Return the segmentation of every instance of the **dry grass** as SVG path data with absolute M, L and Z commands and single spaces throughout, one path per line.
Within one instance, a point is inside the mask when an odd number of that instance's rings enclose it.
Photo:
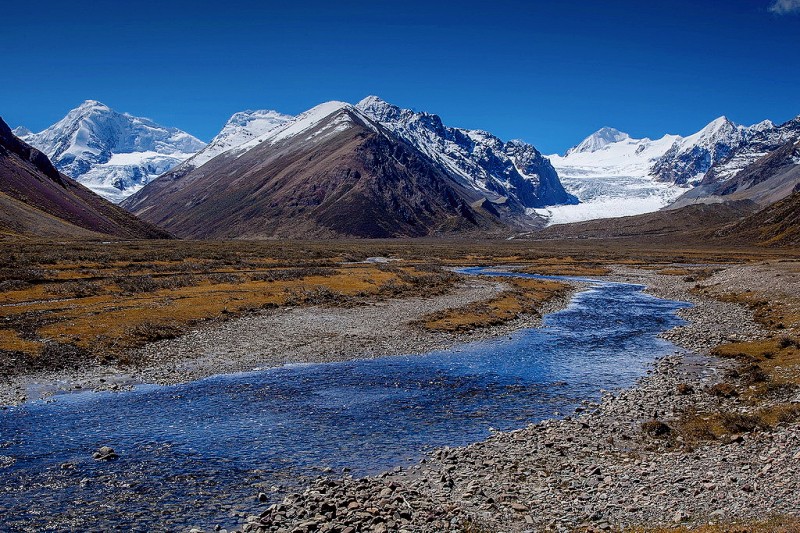
M 462 332 L 506 323 L 526 314 L 537 314 L 543 303 L 562 294 L 569 290 L 569 286 L 563 283 L 546 280 L 522 279 L 505 279 L 507 283 L 511 284 L 513 288 L 502 292 L 497 297 L 485 302 L 477 302 L 460 308 L 450 309 L 431 314 L 421 319 L 419 325 L 431 331 Z
M 744 412 L 722 411 L 706 413 L 701 413 L 691 410 L 687 411 L 677 421 L 673 422 L 671 428 L 675 430 L 675 437 L 680 436 L 684 439 L 684 443 L 692 445 L 705 441 L 726 441 L 740 434 L 760 430 L 767 430 L 780 425 L 796 421 L 800 416 L 800 405 L 789 403 L 780 403 Z
M 60 363 L 51 346 L 69 346 L 91 355 L 80 360 L 130 362 L 129 351 L 147 342 L 174 337 L 204 321 L 223 320 L 260 309 L 291 305 L 354 305 L 378 298 L 441 294 L 451 288 L 459 276 L 423 261 L 406 261 L 399 264 L 348 263 L 344 253 L 335 246 L 329 249 L 247 246 L 237 243 L 218 243 L 189 246 L 184 243 L 170 243 L 170 247 L 155 243 L 134 243 L 111 247 L 81 243 L 62 247 L 18 247 L 0 268 L 0 276 L 6 290 L 0 293 L 0 363 L 6 374 L 15 373 L 13 361 L 21 372 L 33 368 L 57 368 Z
M 628 529 L 625 531 L 647 533 L 687 533 L 691 532 L 698 533 L 800 533 L 800 518 L 791 516 L 775 517 L 764 520 L 745 522 L 726 522 L 715 524 L 707 524 L 690 527 L 686 526 L 666 527 L 640 527 Z
M 566 257 L 558 257 L 545 259 L 536 261 L 531 265 L 519 270 L 522 272 L 531 274 L 586 277 L 607 275 L 611 273 L 610 269 L 594 261 L 588 260 L 578 260 L 568 256 Z
M 607 272 L 603 265 L 613 263 L 665 265 L 677 263 L 725 263 L 790 256 L 792 250 L 663 248 L 643 242 L 616 243 L 576 242 L 391 240 L 385 241 L 281 242 L 194 242 L 190 241 L 98 242 L 0 242 L 0 350 L 37 357 L 47 342 L 75 345 L 90 352 L 98 359 L 114 359 L 151 338 L 175 332 L 154 332 L 147 324 L 169 323 L 181 332 L 203 321 L 224 319 L 261 308 L 288 305 L 353 305 L 380 298 L 439 294 L 453 285 L 456 277 L 439 266 L 521 264 L 538 273 L 595 276 Z M 544 295 L 520 296 L 518 287 L 484 307 L 454 314 L 445 328 L 473 328 L 535 310 L 536 302 L 549 296 L 554 287 L 543 287 Z M 357 262 L 376 255 L 402 260 L 384 265 Z

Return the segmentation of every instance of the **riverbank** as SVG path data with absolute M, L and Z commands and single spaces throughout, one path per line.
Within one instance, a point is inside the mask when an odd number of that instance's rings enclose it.
M 381 300 L 349 307 L 283 307 L 197 328 L 180 337 L 153 342 L 137 350 L 130 358 L 141 363 L 133 367 L 106 365 L 19 375 L 0 382 L 0 405 L 12 405 L 28 399 L 45 398 L 54 394 L 83 390 L 125 390 L 139 383 L 168 384 L 188 382 L 219 374 L 226 374 L 293 363 L 316 363 L 421 353 L 451 348 L 460 344 L 505 335 L 521 328 L 538 327 L 541 323 L 541 315 L 553 312 L 566 306 L 575 290 L 582 285 L 578 283 L 537 305 L 536 314 L 524 314 L 505 323 L 466 331 L 441 331 L 420 327 L 419 321 L 428 315 L 490 301 L 511 288 L 508 284 L 496 279 L 465 277 L 455 288 L 442 295 Z
M 798 269 L 774 264 L 727 267 L 705 277 L 666 275 L 649 270 L 617 269 L 613 279 L 643 283 L 655 295 L 691 302 L 695 306 L 680 312 L 690 323 L 664 333 L 665 338 L 697 353 L 676 353 L 657 362 L 652 371 L 633 388 L 605 394 L 599 403 L 586 403 L 574 416 L 546 421 L 463 448 L 439 451 L 419 465 L 368 479 L 320 479 L 301 494 L 295 494 L 251 517 L 244 531 L 551 531 L 640 529 L 719 524 L 721 532 L 738 522 L 749 524 L 776 518 L 796 524 L 800 513 L 800 428 L 796 421 L 778 422 L 768 429 L 731 432 L 713 441 L 687 440 L 679 422 L 688 413 L 736 413 L 744 419 L 761 406 L 736 395 L 724 395 L 715 386 L 734 370 L 735 362 L 709 356 L 722 343 L 758 341 L 774 335 L 755 321 L 752 311 L 737 303 L 720 301 L 722 294 L 759 291 L 768 298 L 800 295 Z M 797 387 L 782 387 L 769 401 L 783 405 L 800 403 Z M 785 334 L 795 334 L 790 323 Z

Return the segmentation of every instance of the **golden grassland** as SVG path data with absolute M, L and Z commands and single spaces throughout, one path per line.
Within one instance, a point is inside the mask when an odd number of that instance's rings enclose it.
M 226 242 L 179 241 L 83 242 L 25 241 L 0 243 L 0 371 L 7 373 L 63 366 L 77 366 L 105 361 L 131 364 L 130 350 L 147 342 L 175 336 L 208 320 L 222 320 L 269 307 L 299 305 L 356 305 L 382 298 L 438 294 L 450 289 L 458 279 L 446 266 L 513 264 L 522 265 L 524 272 L 558 275 L 593 276 L 607 273 L 606 264 L 623 263 L 683 273 L 688 270 L 673 263 L 728 263 L 785 256 L 789 252 L 760 249 L 702 249 L 678 247 L 666 250 L 641 243 L 619 243 L 599 246 L 596 242 L 464 241 L 391 241 L 267 242 L 230 241 Z M 421 325 L 433 330 L 460 331 L 501 323 L 536 310 L 540 303 L 560 293 L 564 287 L 552 281 L 514 281 L 514 288 L 489 301 L 426 319 Z M 377 256 L 393 258 L 391 263 L 363 262 Z
M 465 306 L 430 314 L 419 320 L 418 324 L 426 329 L 434 331 L 457 332 L 465 332 L 480 328 L 502 324 L 513 320 L 524 314 L 531 314 L 536 315 L 542 304 L 547 301 L 563 294 L 569 290 L 570 286 L 556 281 L 529 279 L 518 279 L 508 278 L 503 280 L 513 288 L 504 291 L 492 299 L 482 302 L 478 302 Z

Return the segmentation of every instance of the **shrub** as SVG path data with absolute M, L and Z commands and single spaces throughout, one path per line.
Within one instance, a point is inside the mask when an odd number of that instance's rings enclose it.
M 32 285 L 26 281 L 21 280 L 17 279 L 9 279 L 7 280 L 0 281 L 0 292 L 6 292 L 10 291 L 23 290 L 28 288 Z
M 659 437 L 664 436 L 669 434 L 672 430 L 667 424 L 656 419 L 652 419 L 654 420 L 647 421 L 641 424 L 641 428 L 643 432 L 653 437 Z
M 161 288 L 159 284 L 149 275 L 144 275 L 140 276 L 123 276 L 115 277 L 114 280 L 115 284 L 124 292 L 129 293 L 140 293 L 155 292 Z
M 297 268 L 290 268 L 274 269 L 263 272 L 255 273 L 251 275 L 251 280 L 256 281 L 289 281 L 314 276 L 328 277 L 339 273 L 336 269 L 328 267 L 301 267 Z
M 239 284 L 244 281 L 241 276 L 231 273 L 215 273 L 208 276 L 209 281 L 213 284 Z
M 732 384 L 722 382 L 709 387 L 707 390 L 709 394 L 720 397 L 725 398 L 732 398 L 738 396 L 738 392 Z
M 100 283 L 82 280 L 65 282 L 57 285 L 50 292 L 63 297 L 80 298 L 94 296 L 103 292 L 103 287 Z
M 141 341 L 148 342 L 154 342 L 160 340 L 169 339 L 177 337 L 182 333 L 182 329 L 178 325 L 170 323 L 157 323 L 148 321 L 134 326 L 130 329 L 130 334 Z
M 785 349 L 793 346 L 796 347 L 800 347 L 800 342 L 787 336 L 783 336 L 779 341 L 778 345 L 781 349 Z

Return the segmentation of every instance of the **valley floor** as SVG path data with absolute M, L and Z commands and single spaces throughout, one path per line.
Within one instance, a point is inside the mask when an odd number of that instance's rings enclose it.
M 634 388 L 606 394 L 598 405 L 589 403 L 564 420 L 549 420 L 518 431 L 503 433 L 465 448 L 440 450 L 417 466 L 368 479 L 320 479 L 301 494 L 293 495 L 250 519 L 245 531 L 377 531 L 467 531 L 682 530 L 702 527 L 707 531 L 794 531 L 800 524 L 800 434 L 797 354 L 797 299 L 800 294 L 800 271 L 796 262 L 726 267 L 712 274 L 706 267 L 665 269 L 661 271 L 616 268 L 614 279 L 644 283 L 655 295 L 692 302 L 694 307 L 682 311 L 689 324 L 667 332 L 664 337 L 692 352 L 680 352 L 659 361 L 653 371 Z M 763 312 L 766 305 L 783 320 L 778 338 Z M 742 299 L 757 294 L 771 298 L 769 304 L 751 302 L 751 308 L 742 305 Z M 755 379 L 745 373 L 755 365 L 760 369 Z M 766 342 L 776 351 L 757 353 Z M 735 353 L 720 351 L 720 346 L 736 346 Z M 725 359 L 711 353 L 730 354 Z
M 82 390 L 123 390 L 137 383 L 171 384 L 196 380 L 214 375 L 240 372 L 295 363 L 315 363 L 429 352 L 449 348 L 462 343 L 502 335 L 523 327 L 537 327 L 540 322 L 540 315 L 557 310 L 568 303 L 572 290 L 565 287 L 537 305 L 536 314 L 524 313 L 515 318 L 486 327 L 456 331 L 429 329 L 419 322 L 437 313 L 463 309 L 493 301 L 509 291 L 508 283 L 484 279 L 468 278 L 443 295 L 427 297 L 391 298 L 349 307 L 327 306 L 294 306 L 265 311 L 194 329 L 179 337 L 152 342 L 136 350 L 132 357 L 139 363 L 134 366 L 104 365 L 19 374 L 0 382 L 0 404 L 11 404 L 23 399 L 36 399 L 63 392 Z
M 635 388 L 605 394 L 600 404 L 587 404 L 571 417 L 549 420 L 463 448 L 439 450 L 418 465 L 367 479 L 321 478 L 305 490 L 266 510 L 255 506 L 244 531 L 552 531 L 710 527 L 709 531 L 725 531 L 742 522 L 746 531 L 798 527 L 800 512 L 800 393 L 800 262 L 771 253 L 736 262 L 737 251 L 638 252 L 634 261 L 623 250 L 613 257 L 559 253 L 521 254 L 521 248 L 489 251 L 435 250 L 440 265 L 520 263 L 526 271 L 593 276 L 608 273 L 611 279 L 644 284 L 656 296 L 690 302 L 695 306 L 680 312 L 689 322 L 663 336 L 686 350 L 665 358 Z M 63 390 L 94 388 L 120 389 L 139 382 L 171 383 L 263 366 L 425 352 L 538 324 L 537 314 L 562 308 L 576 287 L 552 286 L 516 286 L 485 278 L 419 280 L 428 270 L 417 265 L 370 270 L 383 284 L 379 292 L 359 276 L 358 296 L 346 282 L 337 284 L 339 292 L 359 299 L 344 307 L 320 306 L 330 295 L 316 286 L 310 299 L 308 285 L 279 289 L 283 299 L 290 290 L 296 299 L 269 301 L 268 309 L 222 321 L 197 323 L 183 335 L 130 348 L 134 365 L 83 365 L 70 369 L 18 372 L 2 381 L 0 402 L 6 404 Z M 226 295 L 249 283 L 275 283 L 258 278 L 247 265 L 245 282 L 222 288 Z M 314 271 L 314 283 L 336 280 L 341 268 L 338 263 L 325 272 Z M 113 291 L 95 271 L 90 278 L 102 295 Z M 193 282 L 205 290 L 221 290 L 218 281 Z M 9 300 L 3 313 L 11 317 L 16 304 Z M 390 245 L 380 245 L 380 252 L 391 256 Z M 273 267 L 258 264 L 258 275 Z M 307 299 L 296 306 L 299 290 Z M 417 282 L 428 289 L 410 290 Z M 341 259 L 342 249 L 328 253 Z M 33 339 L 37 333 L 17 329 Z M 602 265 L 617 264 L 610 273 Z

